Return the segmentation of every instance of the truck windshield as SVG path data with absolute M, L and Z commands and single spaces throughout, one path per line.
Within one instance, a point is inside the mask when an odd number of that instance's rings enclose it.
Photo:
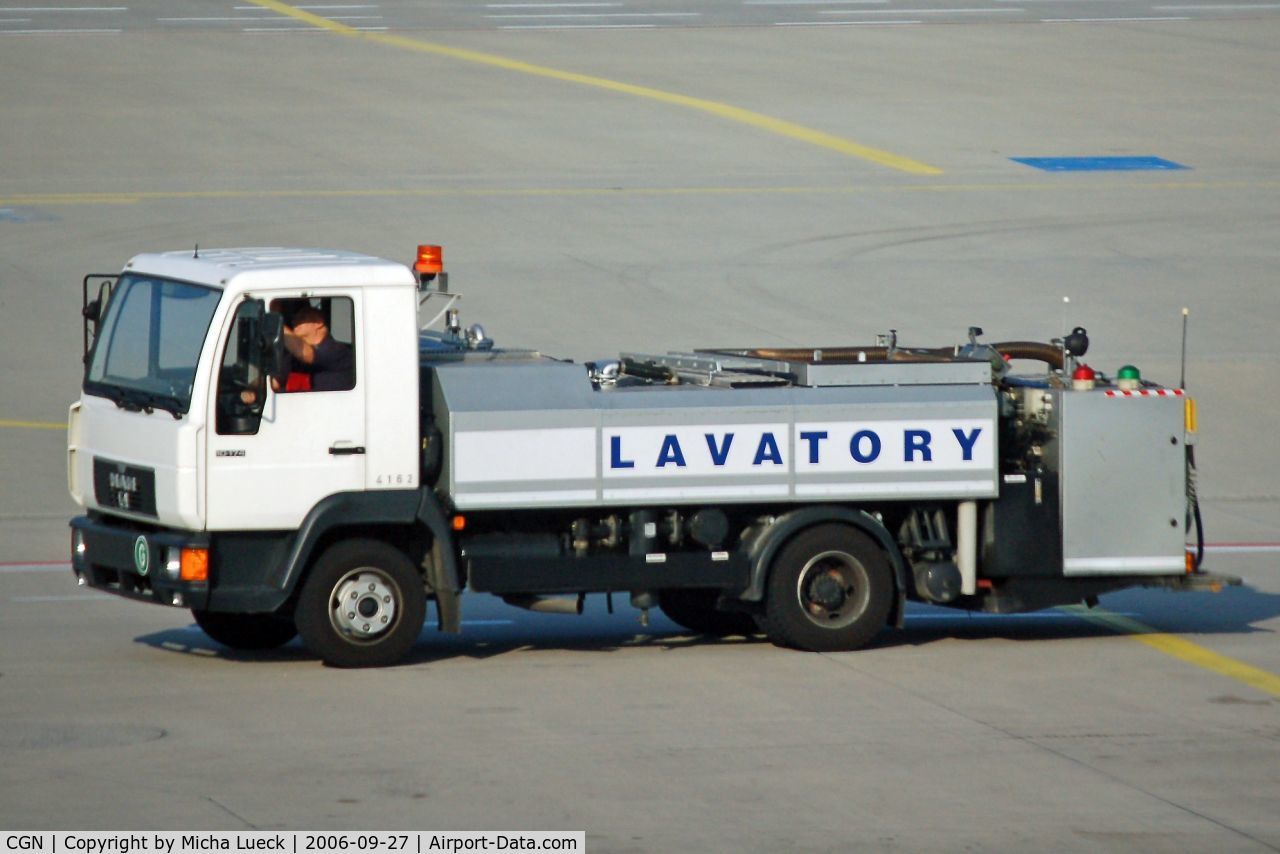
M 179 415 L 188 412 L 199 356 L 221 291 L 187 283 L 127 273 L 121 277 L 108 302 L 85 377 L 84 392 L 109 398 L 122 408 L 149 411 L 158 408 Z

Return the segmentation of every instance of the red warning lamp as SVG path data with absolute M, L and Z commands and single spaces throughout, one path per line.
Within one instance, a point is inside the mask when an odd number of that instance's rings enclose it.
M 1086 364 L 1082 364 L 1073 371 L 1072 380 L 1072 385 L 1075 390 L 1089 390 L 1095 388 L 1096 378 L 1096 372 Z
M 418 246 L 414 270 L 419 277 L 428 277 L 437 275 L 443 271 L 443 251 L 441 245 L 428 245 L 424 244 Z
M 1073 380 L 1096 380 L 1096 372 L 1086 364 L 1082 364 L 1073 372 Z

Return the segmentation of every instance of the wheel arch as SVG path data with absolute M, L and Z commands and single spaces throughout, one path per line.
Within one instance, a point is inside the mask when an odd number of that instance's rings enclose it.
M 338 542 L 357 537 L 382 540 L 400 549 L 421 567 L 423 555 L 431 551 L 435 559 L 428 562 L 427 581 L 433 590 L 454 593 L 460 589 L 459 569 L 448 520 L 434 495 L 424 490 L 397 490 L 391 491 L 341 493 L 328 496 L 313 507 L 299 528 L 286 558 L 274 571 L 269 585 L 278 592 L 280 605 L 294 597 L 310 566 L 331 546 Z
M 775 558 L 784 546 L 802 532 L 817 525 L 833 523 L 846 525 L 868 534 L 885 553 L 893 573 L 896 591 L 889 616 L 889 623 L 897 627 L 903 626 L 909 569 L 895 539 L 879 520 L 867 511 L 839 505 L 804 507 L 782 514 L 753 534 L 749 534 L 744 546 L 750 561 L 750 580 L 747 588 L 739 597 L 744 600 L 758 602 L 763 600 L 769 573 Z

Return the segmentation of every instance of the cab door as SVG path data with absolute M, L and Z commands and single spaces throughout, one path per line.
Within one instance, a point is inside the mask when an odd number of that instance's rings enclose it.
M 362 340 L 355 333 L 361 322 L 361 294 L 357 291 L 284 295 L 271 301 L 272 309 L 305 301 L 328 317 L 328 333 L 337 342 L 351 348 L 355 363 L 354 379 L 349 389 L 285 391 L 286 383 L 270 383 L 253 364 L 242 328 L 252 311 L 237 309 L 222 339 L 219 377 L 214 385 L 212 411 L 218 413 L 208 426 L 206 473 L 207 526 L 211 530 L 263 530 L 296 529 L 316 503 L 335 493 L 364 490 L 365 474 L 366 381 L 363 375 Z M 259 417 L 227 417 L 232 410 L 252 409 L 253 395 L 266 396 Z

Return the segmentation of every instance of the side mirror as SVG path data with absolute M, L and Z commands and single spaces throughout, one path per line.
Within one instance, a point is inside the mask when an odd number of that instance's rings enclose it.
M 83 278 L 82 285 L 82 304 L 83 342 L 82 359 L 87 365 L 94 342 L 108 302 L 118 279 L 117 275 L 91 274 Z M 90 291 L 96 289 L 96 296 L 90 300 Z

